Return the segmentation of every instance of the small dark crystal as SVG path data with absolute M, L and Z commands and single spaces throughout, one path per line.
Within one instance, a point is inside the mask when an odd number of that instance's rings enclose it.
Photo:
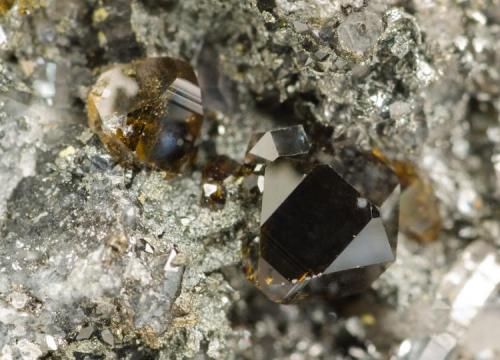
M 221 155 L 209 160 L 202 170 L 202 180 L 203 182 L 202 187 L 203 193 L 202 200 L 202 204 L 217 208 L 223 206 L 225 203 L 227 193 L 224 184 L 224 180 L 235 174 L 240 167 L 239 163 L 224 155 Z

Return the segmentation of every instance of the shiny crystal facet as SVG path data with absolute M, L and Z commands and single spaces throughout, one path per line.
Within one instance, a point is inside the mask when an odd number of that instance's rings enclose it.
M 264 181 L 266 191 L 263 194 L 261 214 L 261 225 L 264 224 L 271 214 L 273 214 L 276 210 L 283 202 L 295 189 L 302 181 L 305 175 L 290 162 L 279 162 L 277 163 L 271 164 L 266 167 Z
M 91 91 L 88 98 L 88 109 L 89 125 L 97 134 L 113 155 L 125 164 L 134 165 L 142 164 L 161 169 L 171 173 L 177 173 L 192 161 L 196 152 L 196 141 L 200 131 L 203 117 L 200 91 L 194 71 L 187 63 L 169 58 L 150 58 L 123 65 L 118 65 L 103 73 Z
M 307 160 L 284 158 L 267 163 L 265 171 L 261 218 L 260 237 L 244 244 L 246 274 L 270 299 L 282 303 L 294 302 L 313 293 L 320 293 L 335 297 L 357 293 L 367 288 L 395 258 L 398 231 L 400 187 L 397 178 L 390 168 L 373 156 L 348 148 L 339 149 L 330 157 L 312 155 Z M 327 163 L 318 162 L 319 158 L 328 159 Z
M 269 131 L 263 134 L 260 138 L 250 150 L 249 153 L 253 155 L 272 162 L 280 157 L 288 157 L 307 154 L 311 148 L 306 134 L 302 125 L 298 125 L 285 128 Z

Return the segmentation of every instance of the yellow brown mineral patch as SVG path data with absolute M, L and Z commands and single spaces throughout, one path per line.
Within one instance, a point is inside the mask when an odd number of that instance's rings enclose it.
M 400 209 L 400 228 L 406 235 L 415 240 L 422 242 L 428 242 L 435 241 L 438 237 L 442 228 L 442 223 L 439 211 L 439 205 L 430 182 L 421 177 L 417 177 L 403 192 L 401 196 Z
M 442 222 L 439 210 L 439 204 L 432 187 L 431 183 L 412 162 L 408 161 L 394 160 L 389 159 L 380 149 L 376 148 L 372 150 L 372 154 L 383 162 L 392 167 L 398 177 L 402 187 L 402 192 L 400 200 L 400 230 L 410 238 L 422 242 L 428 242 L 435 241 L 438 237 L 442 228 Z
M 18 0 L 17 2 L 18 6 L 18 10 L 19 14 L 24 15 L 28 14 L 34 10 L 39 8 L 44 5 L 43 0 Z M 15 4 L 17 0 L 0 0 L 0 15 L 5 15 Z
M 105 7 L 101 7 L 97 9 L 96 9 L 93 14 L 92 17 L 94 23 L 99 23 L 104 21 L 108 18 L 109 14 Z
M 5 15 L 13 6 L 15 2 L 15 0 L 0 0 L 0 15 Z

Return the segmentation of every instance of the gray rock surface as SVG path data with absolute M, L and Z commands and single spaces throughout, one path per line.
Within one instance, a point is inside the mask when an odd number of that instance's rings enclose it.
M 495 0 L 476 2 L 371 0 L 167 0 L 157 1 L 47 0 L 24 16 L 17 12 L 22 0 L 0 19 L 0 267 L 0 359 L 186 359 L 377 359 L 407 356 L 408 338 L 440 336 L 428 325 L 436 290 L 471 242 L 484 241 L 493 255 L 500 245 L 500 42 L 500 4 Z M 414 162 L 432 180 L 445 227 L 437 243 L 422 245 L 405 238 L 400 241 L 397 263 L 376 282 L 372 291 L 359 298 L 333 304 L 318 299 L 295 307 L 272 304 L 246 282 L 240 268 L 240 242 L 258 231 L 257 205 L 241 195 L 236 179 L 227 181 L 228 199 L 223 209 L 213 210 L 201 206 L 201 167 L 211 149 L 241 161 L 252 131 L 299 123 L 315 138 L 327 143 L 349 140 L 366 149 L 380 148 L 388 157 Z M 203 72 L 203 67 L 218 68 L 207 80 L 218 88 L 210 102 L 218 113 L 208 118 L 198 163 L 190 172 L 169 181 L 159 172 L 126 170 L 114 161 L 86 125 L 85 99 L 89 87 L 105 66 L 139 57 L 163 55 L 182 58 Z M 457 354 L 468 360 L 472 355 L 463 348 L 499 355 L 496 346 L 471 347 L 467 335 L 454 346 Z M 498 311 L 498 290 L 488 304 Z

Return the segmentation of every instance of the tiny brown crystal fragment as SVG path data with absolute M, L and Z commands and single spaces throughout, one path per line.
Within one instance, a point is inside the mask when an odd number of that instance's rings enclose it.
M 221 207 L 225 204 L 227 193 L 223 182 L 228 178 L 233 175 L 239 170 L 240 164 L 228 157 L 223 155 L 220 155 L 208 160 L 202 171 L 202 178 L 203 182 L 202 187 L 203 193 L 202 204 L 216 208 Z
M 219 155 L 214 158 L 209 159 L 207 163 L 204 167 L 202 172 L 202 176 L 204 180 L 213 181 L 222 181 L 234 174 L 239 168 L 240 164 L 227 156 L 223 155 Z
M 207 182 L 202 185 L 203 194 L 202 199 L 202 205 L 206 205 L 213 208 L 218 208 L 223 207 L 226 201 L 226 195 L 227 195 L 225 187 L 222 183 L 212 182 Z
M 179 60 L 164 57 L 162 58 L 151 58 L 135 61 L 129 64 L 119 64 L 106 71 L 100 76 L 88 97 L 88 119 L 90 128 L 99 135 L 101 140 L 115 157 L 125 165 L 134 166 L 141 165 L 163 170 L 170 174 L 180 173 L 191 164 L 196 154 L 196 142 L 199 135 L 203 117 L 200 91 L 195 73 L 189 64 Z

